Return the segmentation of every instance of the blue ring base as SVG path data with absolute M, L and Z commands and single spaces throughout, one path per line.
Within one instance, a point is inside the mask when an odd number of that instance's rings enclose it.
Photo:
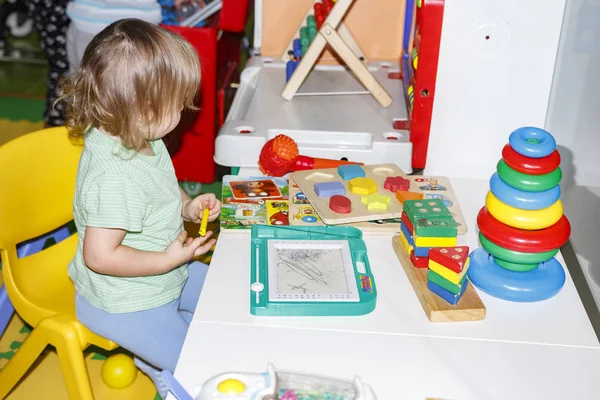
M 493 257 L 483 249 L 479 248 L 470 253 L 470 267 L 467 273 L 471 283 L 484 292 L 494 297 L 513 302 L 536 302 L 546 300 L 556 295 L 563 287 L 566 279 L 563 267 L 555 258 L 541 264 L 534 270 L 527 272 L 516 272 L 505 269 L 493 262 Z

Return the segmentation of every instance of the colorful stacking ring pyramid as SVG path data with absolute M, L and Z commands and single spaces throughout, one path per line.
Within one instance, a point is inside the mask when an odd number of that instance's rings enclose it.
M 468 273 L 469 280 L 477 287 L 488 294 L 502 299 L 519 302 L 531 302 L 545 300 L 557 294 L 565 283 L 565 273 L 563 267 L 554 257 L 562 245 L 568 240 L 571 230 L 570 224 L 563 211 L 559 184 L 562 178 L 560 159 L 553 136 L 545 130 L 532 127 L 522 127 L 510 134 L 509 143 L 503 149 L 502 158 L 497 165 L 497 172 L 490 178 L 490 190 L 486 196 L 485 205 L 479 212 L 477 221 L 481 246 L 470 255 L 471 264 Z

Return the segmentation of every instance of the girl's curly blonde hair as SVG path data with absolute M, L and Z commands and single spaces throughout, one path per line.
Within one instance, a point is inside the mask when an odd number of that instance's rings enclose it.
M 155 25 L 136 19 L 124 19 L 111 24 L 96 36 L 87 47 L 79 68 L 70 76 L 63 81 L 61 99 L 66 103 L 68 119 L 67 123 L 72 139 L 82 138 L 90 128 L 100 128 L 110 134 L 120 138 L 124 147 L 138 151 L 145 147 L 154 127 L 171 118 L 183 108 L 196 109 L 195 102 L 200 83 L 200 65 L 198 55 L 190 44 L 178 35 Z

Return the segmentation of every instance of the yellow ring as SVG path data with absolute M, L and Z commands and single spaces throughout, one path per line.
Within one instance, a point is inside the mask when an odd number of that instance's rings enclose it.
M 490 214 L 499 221 L 507 225 L 518 229 L 529 230 L 533 230 L 544 229 L 553 225 L 563 216 L 563 206 L 560 199 L 550 206 L 546 208 L 538 210 L 523 210 L 507 205 L 499 200 L 490 190 L 486 197 L 486 207 Z

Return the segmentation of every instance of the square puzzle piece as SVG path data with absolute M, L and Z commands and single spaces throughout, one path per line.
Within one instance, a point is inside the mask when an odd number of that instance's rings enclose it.
M 399 190 L 406 191 L 409 189 L 410 184 L 410 180 L 399 176 L 395 176 L 393 177 L 388 177 L 384 182 L 384 188 L 394 193 Z
M 458 230 L 456 222 L 451 218 L 440 218 L 436 217 L 432 218 L 423 218 L 417 217 L 415 219 L 414 230 L 414 234 L 419 237 L 456 237 L 458 234 Z
M 345 187 L 339 180 L 334 182 L 322 182 L 314 184 L 314 190 L 318 197 L 330 197 L 336 195 L 345 195 L 346 193 Z
M 447 207 L 441 199 L 424 199 L 422 200 L 406 200 L 403 204 L 403 209 L 406 214 L 415 227 L 415 220 L 419 218 L 440 218 L 452 219 L 452 215 Z
M 361 177 L 365 177 L 365 172 L 363 168 L 359 165 L 355 164 L 350 164 L 346 165 L 342 165 L 338 167 L 338 173 L 342 178 L 344 180 L 350 180 L 354 178 Z

